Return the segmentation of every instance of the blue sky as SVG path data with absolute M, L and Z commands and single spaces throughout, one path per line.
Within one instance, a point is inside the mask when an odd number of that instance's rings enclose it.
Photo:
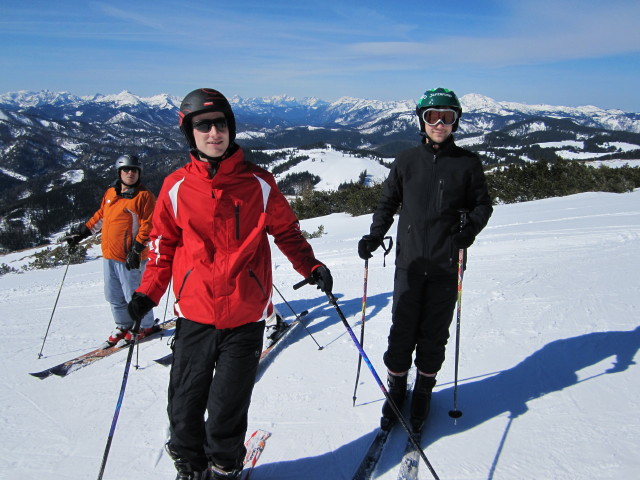
M 589 105 L 640 112 L 640 3 L 636 0 L 560 0 L 352 1 L 348 0 L 166 1 L 162 0 L 54 1 L 32 0 L 28 2 L 5 1 L 0 8 L 0 93 L 22 90 L 66 91 L 76 95 L 109 94 L 127 90 L 142 97 L 165 93 L 182 97 L 192 89 L 205 86 L 219 89 L 228 96 L 258 97 L 285 94 L 299 98 L 314 97 L 329 101 L 345 96 L 383 100 L 415 100 L 428 88 L 444 85 L 459 94 L 478 93 L 503 101 L 574 106 Z

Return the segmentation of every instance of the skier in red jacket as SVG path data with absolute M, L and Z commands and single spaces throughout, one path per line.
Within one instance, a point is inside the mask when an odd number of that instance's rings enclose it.
M 263 340 L 265 321 L 272 313 L 272 260 L 267 233 L 273 236 L 274 242 L 304 278 L 310 277 L 323 292 L 331 292 L 333 280 L 327 267 L 317 260 L 311 247 L 302 235 L 298 221 L 270 173 L 244 160 L 243 150 L 235 143 L 236 120 L 227 100 L 219 91 L 204 88 L 191 91 L 182 101 L 179 114 L 180 128 L 190 146 L 191 162 L 165 178 L 154 213 L 150 244 L 150 260 L 141 282 L 129 305 L 131 316 L 137 320 L 159 302 L 172 278 L 175 297 L 175 311 L 178 317 L 173 347 L 174 354 L 168 396 L 168 410 L 171 436 L 166 448 L 174 460 L 179 479 L 231 479 L 239 477 L 245 452 L 244 444 L 249 406 Z

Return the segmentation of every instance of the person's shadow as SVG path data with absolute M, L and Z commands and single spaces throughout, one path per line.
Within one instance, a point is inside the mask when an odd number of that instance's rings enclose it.
M 321 293 L 317 298 L 310 300 L 297 300 L 282 303 L 274 302 L 278 310 L 287 322 L 293 322 L 299 317 L 302 325 L 296 327 L 295 331 L 280 340 L 274 350 L 259 366 L 256 381 L 260 381 L 264 373 L 276 359 L 280 352 L 294 344 L 301 341 L 311 342 L 317 348 L 329 347 L 343 336 L 348 334 L 346 330 L 338 337 L 332 339 L 327 343 L 319 343 L 323 340 L 316 338 L 320 332 L 341 322 L 332 305 L 328 303 L 327 298 Z M 354 331 L 358 337 L 356 330 L 361 326 L 362 299 L 351 299 L 341 303 L 342 294 L 334 294 L 339 301 L 339 307 L 345 316 L 353 326 Z M 375 317 L 377 313 L 385 308 L 391 303 L 393 293 L 387 292 L 368 297 L 366 303 L 366 322 Z M 301 317 L 299 316 L 307 309 L 309 314 Z
M 434 391 L 434 409 L 425 428 L 421 444 L 424 449 L 441 438 L 468 430 L 507 412 L 511 420 L 528 412 L 528 401 L 568 388 L 579 383 L 577 372 L 612 357 L 614 361 L 610 367 L 579 382 L 597 381 L 598 377 L 625 371 L 635 363 L 633 359 L 640 347 L 640 326 L 630 331 L 597 332 L 551 342 L 513 367 L 486 378 L 458 385 L 458 397 L 464 400 L 463 415 L 455 425 L 446 413 L 453 397 L 453 386 Z M 375 432 L 375 427 L 371 432 L 333 451 L 316 456 L 256 466 L 253 478 L 258 479 L 300 480 L 351 479 Z M 378 466 L 378 475 L 397 466 L 401 456 L 399 452 L 392 460 L 387 454 Z M 492 464 L 487 466 L 487 478 L 492 480 L 506 436 L 504 434 Z M 437 472 L 437 459 L 428 458 Z

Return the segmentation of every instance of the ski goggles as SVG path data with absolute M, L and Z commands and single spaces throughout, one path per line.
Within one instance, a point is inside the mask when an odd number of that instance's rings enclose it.
M 214 119 L 204 119 L 197 122 L 193 124 L 193 128 L 199 132 L 204 133 L 208 133 L 213 125 L 217 131 L 222 131 L 228 129 L 228 124 L 226 118 L 216 118 Z
M 458 117 L 458 112 L 452 109 L 440 109 L 428 108 L 422 112 L 422 118 L 427 125 L 432 126 L 436 126 L 439 122 L 446 126 L 450 126 L 454 124 Z

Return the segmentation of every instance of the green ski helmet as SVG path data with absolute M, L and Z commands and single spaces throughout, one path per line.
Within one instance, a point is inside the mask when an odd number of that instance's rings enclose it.
M 439 87 L 427 90 L 417 102 L 416 113 L 418 115 L 421 131 L 425 132 L 425 125 L 422 116 L 422 111 L 428 108 L 439 107 L 448 107 L 458 112 L 457 119 L 453 125 L 452 132 L 456 131 L 458 127 L 460 118 L 462 115 L 462 108 L 457 96 L 453 91 L 446 88 Z

